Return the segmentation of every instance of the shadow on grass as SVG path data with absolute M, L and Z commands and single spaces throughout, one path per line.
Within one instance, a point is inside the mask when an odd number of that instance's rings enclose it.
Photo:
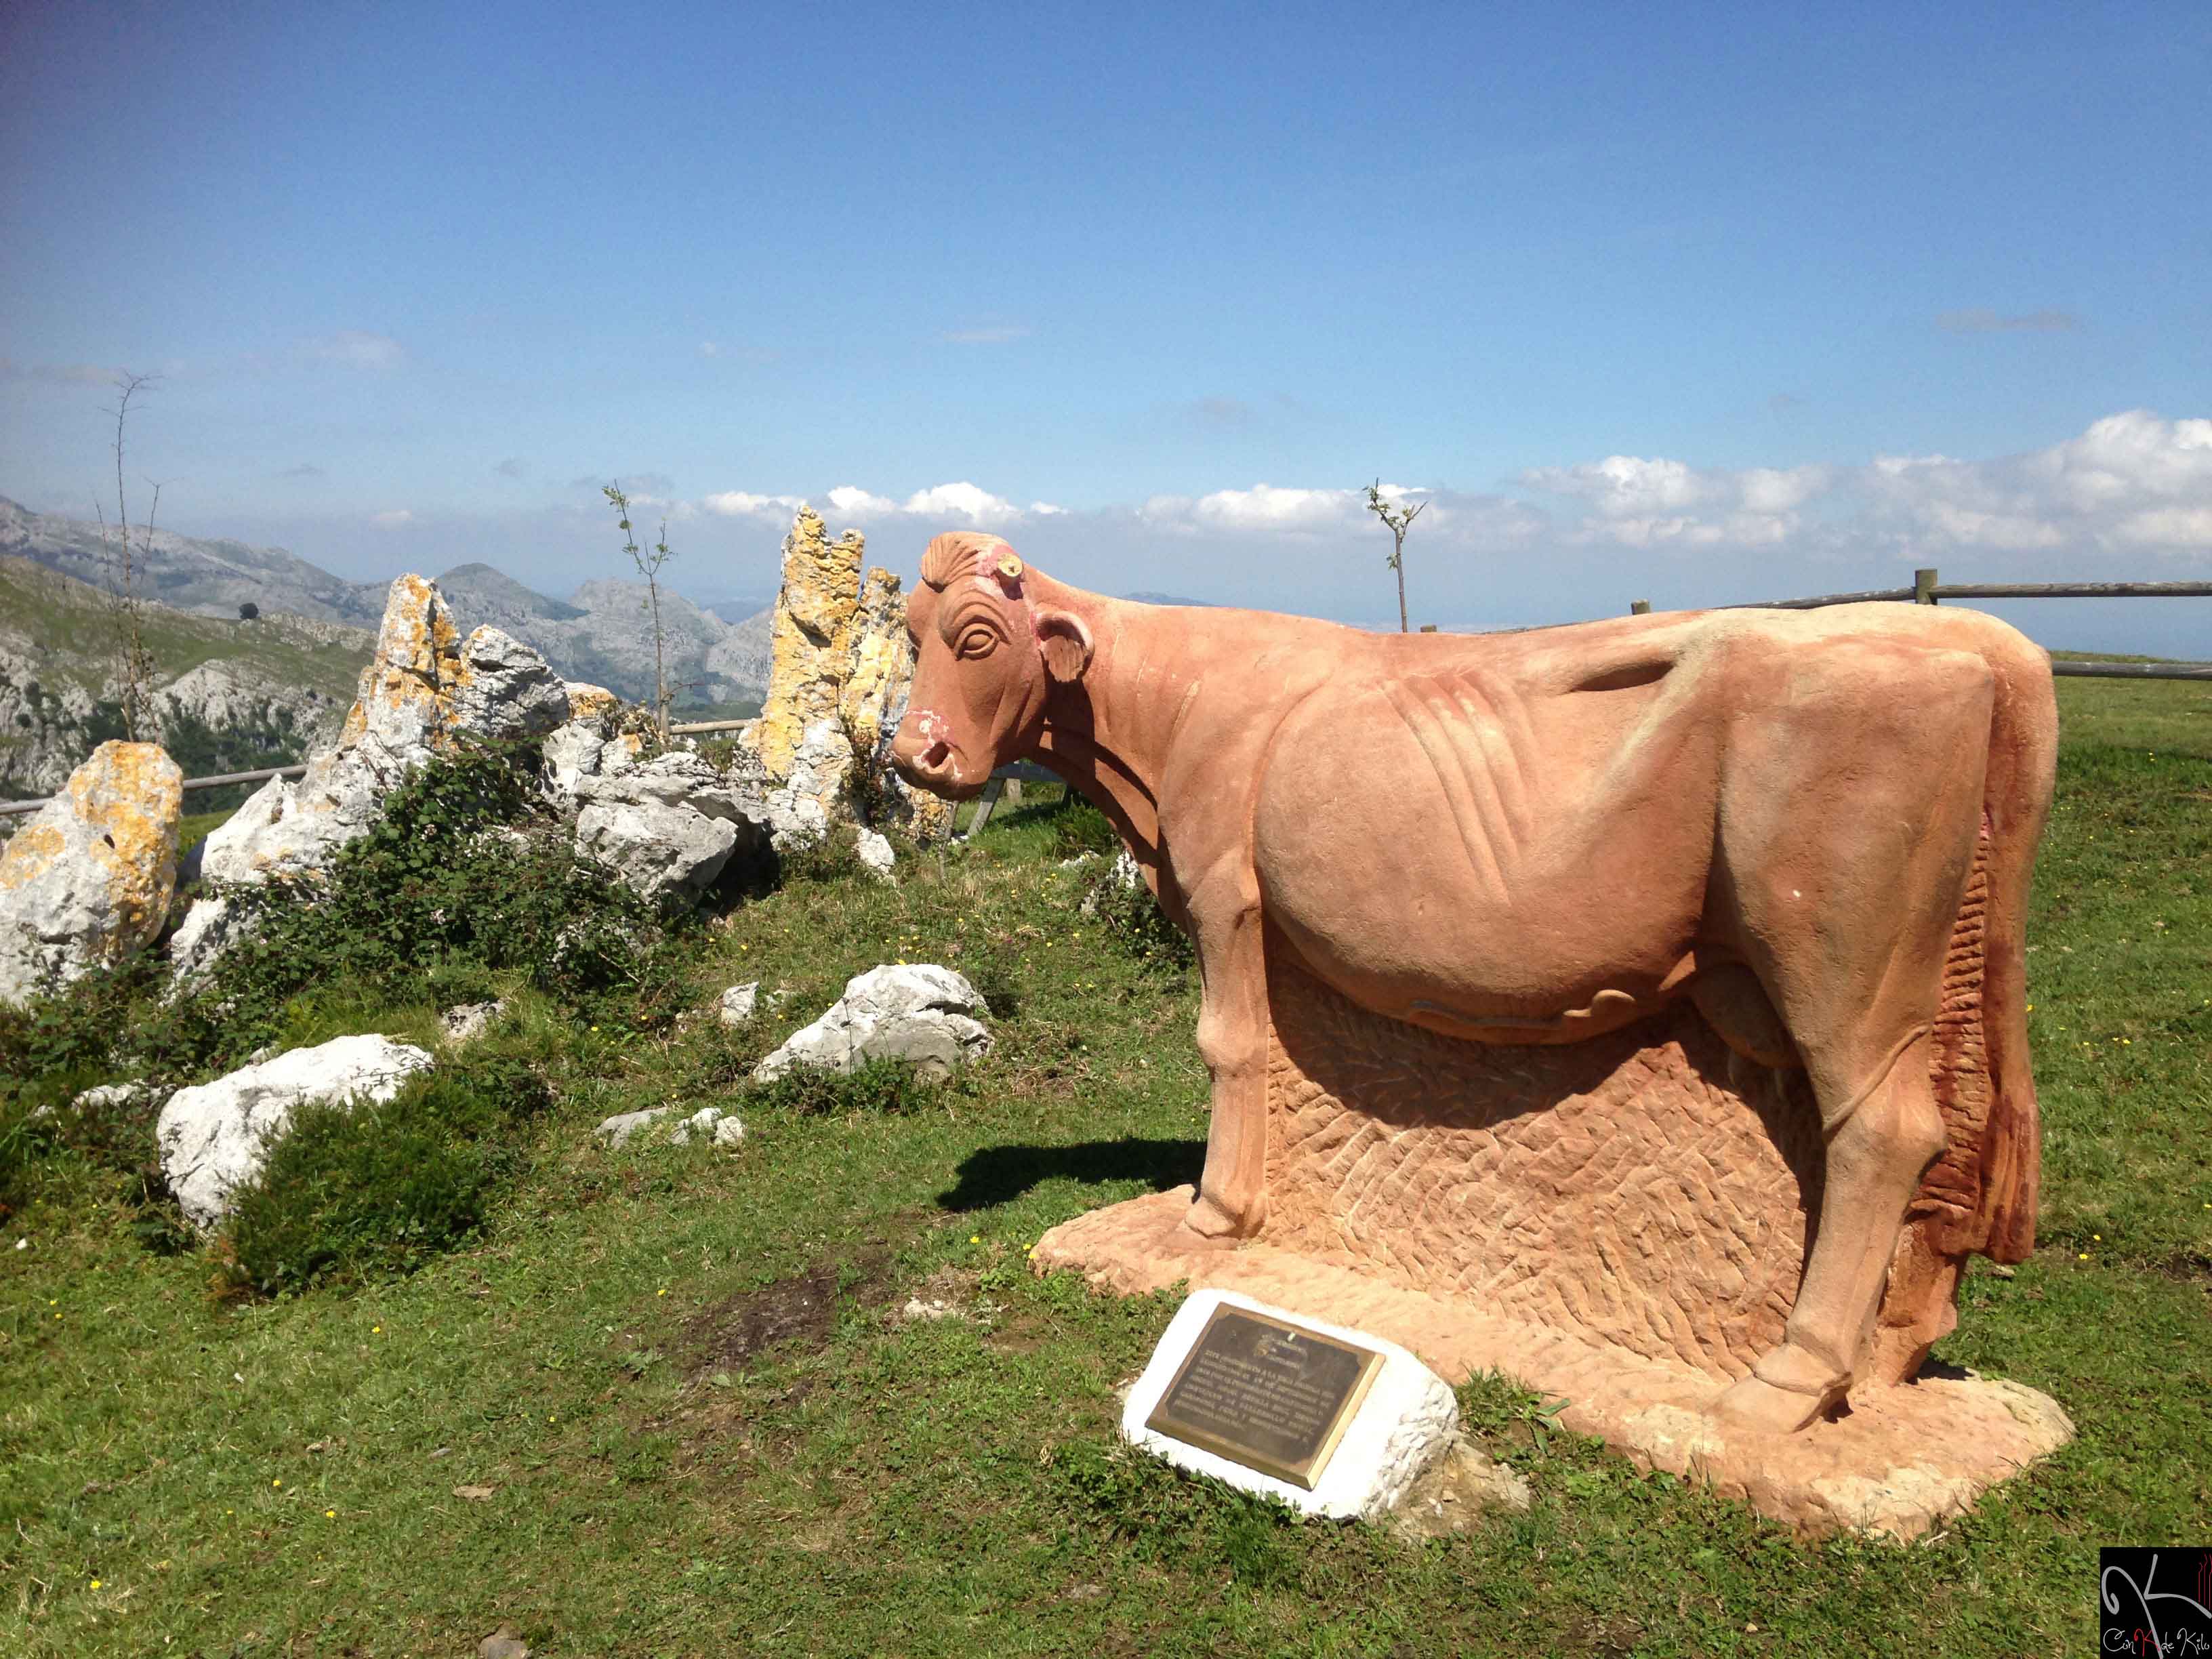
M 1089 1185 L 1139 1181 L 1158 1192 L 1199 1179 L 1206 1146 L 1202 1139 L 1126 1139 L 1047 1146 L 1024 1145 L 981 1148 L 959 1165 L 957 1185 L 938 1196 L 940 1207 L 959 1212 L 1005 1204 L 1048 1181 L 1065 1178 Z

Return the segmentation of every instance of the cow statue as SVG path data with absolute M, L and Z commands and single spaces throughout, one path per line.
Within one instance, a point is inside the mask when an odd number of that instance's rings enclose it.
M 2025 1027 L 2023 926 L 2033 854 L 2051 799 L 2057 717 L 2048 658 L 2013 629 L 1984 614 L 1888 603 L 1650 615 L 1497 635 L 1387 635 L 1271 613 L 1121 603 L 1053 581 L 992 535 L 948 532 L 930 542 L 907 614 L 918 664 L 892 759 L 910 783 L 956 800 L 976 795 L 998 766 L 1030 758 L 1054 771 L 1113 820 L 1168 915 L 1194 940 L 1203 983 L 1198 1044 L 1212 1078 L 1211 1132 L 1183 1241 L 1227 1247 L 1257 1232 L 1266 1214 L 1267 960 L 1273 952 L 1372 1013 L 1475 1043 L 1556 1045 L 1601 1035 L 1686 996 L 1730 1048 L 1768 1066 L 1802 1066 L 1821 1117 L 1825 1166 L 1818 1224 L 1782 1340 L 1714 1402 L 1723 1421 L 1791 1432 L 1828 1413 L 1867 1369 L 1877 1312 L 1922 1177 L 1946 1146 L 1942 1075 L 1931 1076 L 1930 1045 L 1948 951 L 1972 872 L 1986 878 L 1981 1017 L 1990 1096 L 1972 1213 L 1949 1218 L 1947 1243 L 2016 1261 L 2033 1247 L 2039 1135 Z

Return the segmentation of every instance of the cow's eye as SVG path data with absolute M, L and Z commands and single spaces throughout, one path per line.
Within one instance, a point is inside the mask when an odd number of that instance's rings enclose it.
M 977 658 L 987 654 L 995 647 L 998 640 L 993 630 L 987 626 L 979 623 L 969 626 L 960 635 L 957 647 L 957 654 L 962 658 Z

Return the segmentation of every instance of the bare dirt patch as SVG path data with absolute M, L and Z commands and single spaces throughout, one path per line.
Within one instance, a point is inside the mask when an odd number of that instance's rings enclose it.
M 850 1257 L 823 1258 L 799 1273 L 761 1288 L 731 1297 L 699 1312 L 685 1323 L 684 1331 L 694 1374 L 744 1369 L 752 1360 L 771 1350 L 798 1344 L 805 1352 L 826 1348 L 835 1329 L 839 1305 L 848 1302 L 865 1308 L 881 1305 L 891 1297 L 890 1250 L 881 1245 L 869 1245 Z

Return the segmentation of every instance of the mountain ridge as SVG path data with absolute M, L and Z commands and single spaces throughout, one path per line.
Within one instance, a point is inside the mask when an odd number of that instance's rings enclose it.
M 600 684 L 634 702 L 649 702 L 653 691 L 654 653 L 645 585 L 613 577 L 587 580 L 566 601 L 539 592 L 489 563 L 464 561 L 435 579 L 464 629 L 480 624 L 496 626 L 540 652 L 562 678 Z M 155 530 L 143 562 L 143 597 L 173 611 L 204 617 L 234 618 L 243 604 L 329 623 L 374 629 L 382 617 L 389 584 L 350 582 L 285 550 Z M 680 702 L 737 706 L 764 696 L 771 656 L 768 610 L 734 621 L 664 589 L 661 599 L 667 679 Z M 0 555 L 27 559 L 100 592 L 106 584 L 106 534 L 97 523 L 37 512 L 0 495 Z

